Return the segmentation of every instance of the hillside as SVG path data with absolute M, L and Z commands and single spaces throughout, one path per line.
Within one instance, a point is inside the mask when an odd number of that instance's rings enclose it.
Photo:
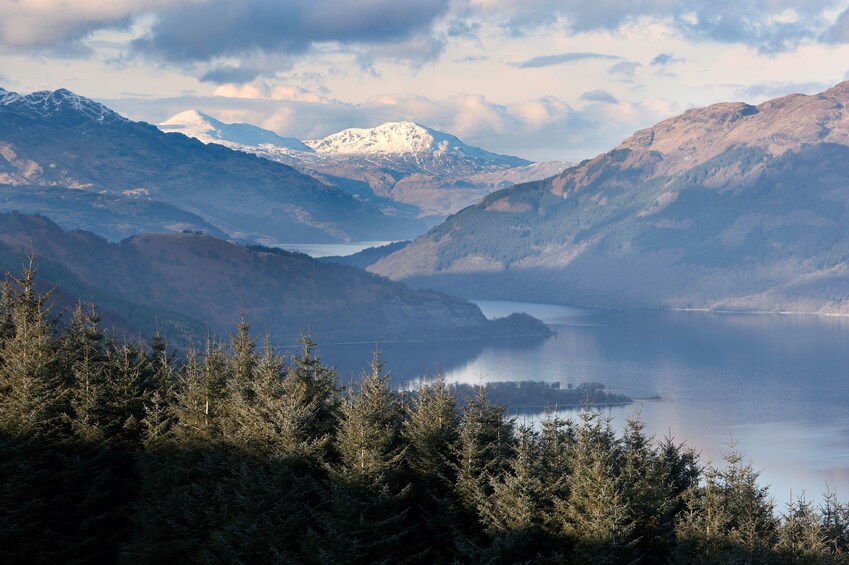
M 533 163 L 517 157 L 497 154 L 466 144 L 455 136 L 412 122 L 388 122 L 373 128 L 352 128 L 331 134 L 321 139 L 300 141 L 281 137 L 273 132 L 248 124 L 225 124 L 194 109 L 176 115 L 158 126 L 164 131 L 185 133 L 207 143 L 217 143 L 291 166 L 326 183 L 343 189 L 391 214 L 409 217 L 440 217 L 454 213 L 494 191 L 517 183 L 555 176 L 569 165 L 564 162 Z
M 525 184 L 494 193 L 435 228 L 405 248 L 369 267 L 375 273 L 469 296 L 609 307 L 691 308 L 843 313 L 849 314 L 849 98 L 849 81 L 814 96 L 792 95 L 756 105 L 725 103 L 688 111 L 633 135 L 609 152 L 582 163 L 549 180 Z
M 511 335 L 549 335 L 543 323 L 528 317 L 489 322 L 473 303 L 432 291 L 420 291 L 349 266 L 318 262 L 307 256 L 259 247 L 244 247 L 196 233 L 138 235 L 114 244 L 87 232 L 66 232 L 46 218 L 19 214 L 0 214 L 0 256 L 6 271 L 18 272 L 23 254 L 34 250 L 47 283 L 59 285 L 64 293 L 101 304 L 122 325 L 149 335 L 153 327 L 137 327 L 155 321 L 156 317 L 143 311 L 156 311 L 161 326 L 205 335 L 204 323 L 214 332 L 228 333 L 243 311 L 256 328 L 265 328 L 277 342 L 291 342 L 299 332 L 310 332 L 318 341 L 468 337 L 493 337 Z
M 375 207 L 360 201 L 345 191 L 322 183 L 287 166 L 213 144 L 206 145 L 184 135 L 166 134 L 149 124 L 127 120 L 104 106 L 65 90 L 36 92 L 25 96 L 0 89 L 0 183 L 6 192 L 14 192 L 18 201 L 28 199 L 30 186 L 68 188 L 67 201 L 85 201 L 90 193 L 107 195 L 127 209 L 138 201 L 160 203 L 162 214 L 150 207 L 138 211 L 138 222 L 131 217 L 116 219 L 107 206 L 94 218 L 85 220 L 63 216 L 56 208 L 38 208 L 38 203 L 20 203 L 21 209 L 50 214 L 66 227 L 83 228 L 112 238 L 113 231 L 100 229 L 101 224 L 129 223 L 125 232 L 138 233 L 153 222 L 165 230 L 202 229 L 205 222 L 234 240 L 321 241 L 391 239 L 421 233 L 421 226 L 387 217 Z

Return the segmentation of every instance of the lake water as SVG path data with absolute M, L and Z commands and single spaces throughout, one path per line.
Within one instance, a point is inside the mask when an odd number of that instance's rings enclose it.
M 721 313 L 640 311 L 630 312 L 582 310 L 559 306 L 479 301 L 487 317 L 502 316 L 514 311 L 525 311 L 543 320 L 558 332 L 553 338 L 482 342 L 343 344 L 321 346 L 324 361 L 337 366 L 344 382 L 357 376 L 377 347 L 396 383 L 444 373 L 449 381 L 476 382 L 481 374 L 489 381 L 532 379 L 576 384 L 595 381 L 635 398 L 661 397 L 657 400 L 637 400 L 629 407 L 609 409 L 619 427 L 628 415 L 638 412 L 656 436 L 672 435 L 701 451 L 702 459 L 718 461 L 732 440 L 757 469 L 763 469 L 762 479 L 780 505 L 805 490 L 809 498 L 817 499 L 828 486 L 842 499 L 849 500 L 849 319 L 838 317 Z
M 371 247 L 378 247 L 390 244 L 395 242 L 395 240 L 388 241 L 364 241 L 337 243 L 315 244 L 317 243 L 276 243 L 264 242 L 264 244 L 273 247 L 288 251 L 303 253 L 315 258 L 319 258 L 329 256 L 345 256 L 354 254 Z

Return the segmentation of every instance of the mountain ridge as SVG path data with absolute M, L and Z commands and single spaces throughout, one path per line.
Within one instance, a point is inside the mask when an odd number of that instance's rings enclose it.
M 207 145 L 187 136 L 164 133 L 148 123 L 131 121 L 95 102 L 62 89 L 22 95 L 3 90 L 0 106 L 0 183 L 7 190 L 17 190 L 19 199 L 27 196 L 26 186 L 69 188 L 68 196 L 99 193 L 121 200 L 128 206 L 139 199 L 159 202 L 198 217 L 235 240 L 304 241 L 329 241 L 389 239 L 421 232 L 421 226 L 384 215 L 378 208 L 286 165 L 214 144 Z M 41 211 L 63 221 L 60 209 L 38 209 L 42 201 L 24 205 L 25 211 Z M 198 228 L 172 224 L 164 219 L 158 223 L 165 232 Z M 75 224 L 69 221 L 65 226 L 99 231 L 98 222 Z M 102 221 L 115 222 L 106 209 Z M 88 215 L 97 209 L 89 207 Z
M 123 325 L 147 335 L 154 328 L 134 327 L 125 320 L 139 319 L 148 324 L 156 318 L 148 310 L 167 317 L 158 321 L 167 327 L 192 332 L 195 338 L 203 338 L 208 329 L 226 334 L 242 313 L 258 327 L 263 327 L 277 343 L 293 342 L 299 333 L 309 331 L 325 344 L 334 340 L 469 337 L 500 337 L 521 334 L 548 336 L 550 332 L 540 321 L 527 318 L 490 322 L 473 303 L 433 291 L 416 290 L 350 266 L 319 262 L 305 255 L 257 246 L 242 246 L 201 234 L 192 233 L 136 235 L 115 244 L 88 232 L 65 231 L 46 217 L 0 212 L 0 266 L 15 273 L 23 256 L 34 252 L 39 262 L 48 265 L 45 282 L 79 294 L 73 298 L 85 300 L 105 296 L 114 307 L 112 317 L 125 321 Z
M 742 103 L 725 103 L 691 110 L 635 133 L 610 151 L 572 167 L 552 179 L 519 185 L 489 195 L 397 252 L 368 267 L 385 276 L 469 296 L 539 301 L 612 308 L 680 308 L 849 313 L 849 167 L 849 82 L 815 95 L 789 95 L 754 106 Z
M 207 143 L 216 143 L 288 165 L 327 184 L 336 186 L 351 193 L 359 200 L 373 204 L 388 214 L 401 217 L 440 218 L 456 212 L 495 190 L 521 182 L 549 177 L 558 173 L 571 164 L 563 161 L 535 163 L 514 156 L 497 154 L 466 144 L 455 136 L 409 121 L 387 122 L 372 128 L 349 128 L 320 139 L 299 141 L 289 138 L 287 144 L 262 143 L 244 144 L 246 138 L 230 135 L 226 129 L 239 126 L 250 130 L 255 137 L 279 138 L 276 133 L 248 124 L 225 124 L 197 110 L 190 110 L 176 115 L 157 126 L 164 131 L 184 133 Z M 296 148 L 296 143 L 303 143 L 305 150 Z

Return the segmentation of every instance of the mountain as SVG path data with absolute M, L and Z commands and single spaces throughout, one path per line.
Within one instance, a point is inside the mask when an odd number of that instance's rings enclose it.
M 316 259 L 322 262 L 328 262 L 354 266 L 364 269 L 378 260 L 395 252 L 403 248 L 411 242 L 409 241 L 399 241 L 380 246 L 370 247 L 353 254 L 341 256 L 337 255 L 324 256 Z
M 145 234 L 128 238 L 116 244 L 87 232 L 68 232 L 44 217 L 16 213 L 0 215 L 0 268 L 18 273 L 25 253 L 36 253 L 40 276 L 49 286 L 58 285 L 66 304 L 78 298 L 100 304 L 120 326 L 149 336 L 156 324 L 176 338 L 192 333 L 197 340 L 205 337 L 208 330 L 228 334 L 242 311 L 255 328 L 265 330 L 278 343 L 292 343 L 299 332 L 310 332 L 318 341 L 352 340 L 498 337 L 524 335 L 549 336 L 550 332 L 542 322 L 524 315 L 489 322 L 475 304 L 436 292 L 417 290 L 353 267 L 317 261 L 305 255 L 256 246 L 245 247 L 200 234 Z
M 196 110 L 189 110 L 176 115 L 158 126 L 162 131 L 180 133 L 197 139 L 205 143 L 230 143 L 240 146 L 252 146 L 269 145 L 276 148 L 309 153 L 313 150 L 299 140 L 292 138 L 282 137 L 271 131 L 248 124 L 240 123 L 227 124 Z
M 345 155 L 373 156 L 393 165 L 400 170 L 407 167 L 416 172 L 428 172 L 439 175 L 449 170 L 456 174 L 465 174 L 484 171 L 492 167 L 507 168 L 529 165 L 529 161 L 516 157 L 495 154 L 466 144 L 455 137 L 412 122 L 388 122 L 372 129 L 350 128 L 318 140 L 309 140 L 304 143 L 320 154 L 340 156 Z
M 790 95 L 760 104 L 724 103 L 688 111 L 635 134 L 609 152 L 582 163 L 553 178 L 505 189 L 458 213 L 411 244 L 368 267 L 376 273 L 470 296 L 607 307 L 691 308 L 838 313 L 849 313 L 849 81 L 816 95 Z
M 521 182 L 555 176 L 570 164 L 563 162 L 535 163 L 516 157 L 497 154 L 466 144 L 454 136 L 409 121 L 385 123 L 374 128 L 350 128 L 321 139 L 300 142 L 248 124 L 225 124 L 196 110 L 179 113 L 158 126 L 164 131 L 185 133 L 207 143 L 217 143 L 291 166 L 304 173 L 354 194 L 360 200 L 374 204 L 386 213 L 408 217 L 444 217 L 474 203 L 491 192 Z
M 103 224 L 125 224 L 125 232 L 137 233 L 153 223 L 166 232 L 205 228 L 206 224 L 233 239 L 282 242 L 393 239 L 420 233 L 421 225 L 385 216 L 380 210 L 339 189 L 320 182 L 285 165 L 177 134 L 165 134 L 150 124 L 130 121 L 100 104 L 65 90 L 37 92 L 24 96 L 0 89 L 0 184 L 21 203 L 21 209 L 52 215 L 66 227 L 83 228 L 112 237 L 112 231 L 99 229 Z M 68 189 L 65 199 L 95 215 L 95 222 L 63 217 L 61 207 L 38 208 L 39 203 L 28 201 L 32 187 L 50 187 Z M 109 209 L 91 205 L 91 194 L 108 195 L 115 206 L 143 215 L 135 222 L 131 212 L 118 219 Z M 157 207 L 135 205 L 139 201 L 158 203 Z

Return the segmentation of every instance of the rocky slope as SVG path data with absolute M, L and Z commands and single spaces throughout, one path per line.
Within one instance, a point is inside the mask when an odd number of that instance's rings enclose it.
M 66 200 L 75 200 L 75 206 L 85 207 L 92 193 L 111 196 L 113 202 L 129 210 L 139 201 L 160 203 L 172 217 L 180 210 L 182 218 L 161 217 L 155 222 L 156 210 L 147 206 L 143 220 L 130 222 L 126 231 L 139 232 L 147 223 L 158 223 L 163 230 L 202 229 L 205 223 L 237 240 L 324 241 L 394 238 L 419 232 L 420 227 L 384 216 L 377 208 L 287 166 L 213 144 L 206 145 L 184 135 L 166 134 L 149 124 L 129 121 L 104 106 L 65 90 L 37 92 L 24 96 L 0 89 L 0 183 L 8 193 L 13 186 L 18 201 L 27 199 L 31 186 L 67 188 Z M 126 223 L 102 208 L 99 221 L 87 223 L 68 221 L 55 208 L 40 209 L 33 204 L 21 208 L 51 214 L 66 226 L 98 231 L 101 223 Z
M 582 163 L 549 180 L 521 185 L 492 194 L 401 250 L 369 267 L 373 272 L 468 295 L 610 307 L 658 307 L 849 313 L 849 81 L 814 96 L 792 95 L 759 104 L 727 103 L 691 110 L 633 135 L 609 152 Z
M 326 183 L 343 189 L 391 214 L 405 216 L 446 216 L 472 204 L 490 192 L 521 182 L 545 178 L 558 174 L 569 165 L 565 162 L 533 163 L 517 157 L 496 154 L 466 144 L 454 136 L 411 122 L 389 122 L 373 128 L 350 128 L 321 139 L 300 141 L 281 137 L 274 133 L 248 124 L 225 124 L 193 109 L 176 115 L 158 126 L 164 131 L 185 133 L 207 143 L 217 143 L 289 165 Z
M 540 322 L 527 316 L 490 322 L 473 303 L 432 291 L 420 291 L 349 266 L 317 262 L 305 255 L 258 247 L 245 247 L 195 233 L 139 235 L 114 244 L 87 232 L 67 232 L 44 217 L 13 213 L 0 215 L 0 268 L 17 273 L 25 253 L 35 251 L 41 276 L 50 286 L 57 285 L 68 303 L 75 298 L 97 302 L 122 326 L 149 335 L 157 324 L 178 339 L 192 333 L 196 339 L 205 337 L 208 328 L 217 333 L 229 333 L 242 311 L 258 330 L 267 330 L 276 343 L 292 342 L 299 332 L 311 332 L 314 338 L 324 343 L 340 340 L 351 340 L 497 337 L 520 335 L 548 335 L 548 329 Z

